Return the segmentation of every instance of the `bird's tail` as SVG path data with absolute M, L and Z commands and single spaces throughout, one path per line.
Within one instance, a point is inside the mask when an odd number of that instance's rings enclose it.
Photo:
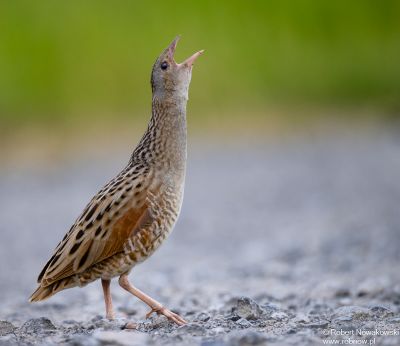
M 48 299 L 49 298 L 60 291 L 61 291 L 65 289 L 77 286 L 76 278 L 72 276 L 60 280 L 53 283 L 49 285 L 45 286 L 40 285 L 34 292 L 29 299 L 29 302 L 36 302 Z

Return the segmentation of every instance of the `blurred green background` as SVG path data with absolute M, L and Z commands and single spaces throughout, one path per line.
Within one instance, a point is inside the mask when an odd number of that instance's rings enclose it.
M 371 109 L 385 120 L 399 117 L 400 106 L 400 1 L 380 0 L 315 1 L 310 0 L 236 1 L 52 1 L 5 1 L 0 1 L 0 121 L 3 134 L 9 134 L 11 130 L 32 126 L 54 126 L 62 129 L 95 122 L 125 126 L 127 121 L 147 122 L 150 106 L 150 73 L 153 61 L 177 34 L 183 35 L 175 58 L 182 60 L 197 50 L 205 49 L 206 53 L 195 66 L 190 96 L 190 115 L 194 124 L 201 124 L 204 119 L 219 117 L 240 122 L 262 117 L 272 109 L 287 108 L 291 109 L 350 108 L 358 120 Z M 323 117 L 328 112 L 317 112 L 317 117 Z M 285 112 L 288 122 L 293 111 Z

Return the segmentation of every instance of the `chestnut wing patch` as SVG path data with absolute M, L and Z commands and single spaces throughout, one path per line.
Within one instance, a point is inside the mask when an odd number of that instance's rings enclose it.
M 53 256 L 43 269 L 38 280 L 42 286 L 46 286 L 63 278 L 82 272 L 91 266 L 119 252 L 123 251 L 123 247 L 130 235 L 137 231 L 145 224 L 151 222 L 152 215 L 146 202 L 140 207 L 127 207 L 123 208 L 123 203 L 119 204 L 120 212 L 117 216 L 115 213 L 115 208 L 110 208 L 112 201 L 108 200 L 101 203 L 90 205 L 78 220 L 64 239 L 57 247 Z M 82 224 L 81 219 L 86 220 Z M 88 219 L 87 214 L 91 214 Z

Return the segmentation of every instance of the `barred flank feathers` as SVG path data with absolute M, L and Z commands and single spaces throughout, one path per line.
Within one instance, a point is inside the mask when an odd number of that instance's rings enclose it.
M 52 296 L 58 292 L 65 289 L 70 288 L 77 286 L 76 280 L 74 276 L 71 276 L 53 283 L 47 286 L 39 286 L 31 296 L 29 299 L 29 302 L 36 302 L 45 300 Z

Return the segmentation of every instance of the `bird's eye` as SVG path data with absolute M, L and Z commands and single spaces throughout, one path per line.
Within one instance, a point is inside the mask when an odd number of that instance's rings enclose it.
M 168 67 L 169 66 L 167 62 L 165 61 L 161 63 L 161 68 L 162 70 L 166 70 Z

